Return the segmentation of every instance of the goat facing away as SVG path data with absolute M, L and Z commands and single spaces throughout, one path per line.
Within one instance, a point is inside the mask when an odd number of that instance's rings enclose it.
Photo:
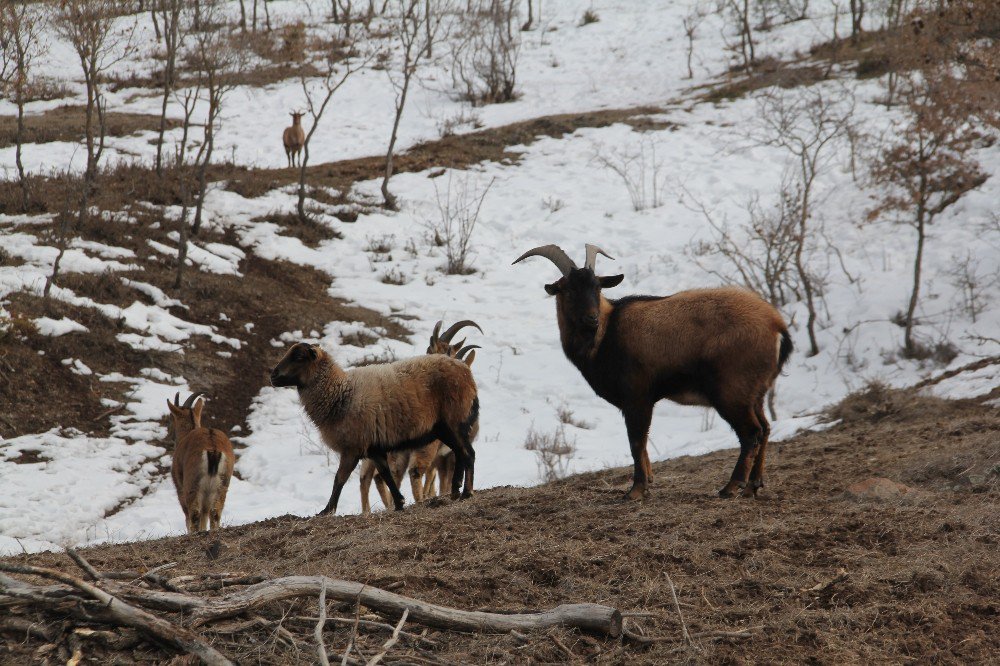
M 740 454 L 729 482 L 718 492 L 721 497 L 731 497 L 741 488 L 744 496 L 753 497 L 764 484 L 765 457 L 770 427 L 764 411 L 764 400 L 793 348 L 786 324 L 778 311 L 756 294 L 746 289 L 730 287 L 683 291 L 667 296 L 632 296 L 610 301 L 601 292 L 622 282 L 624 275 L 599 276 L 594 272 L 597 253 L 612 258 L 595 245 L 586 244 L 585 264 L 581 269 L 555 244 L 530 249 L 512 263 L 534 256 L 544 257 L 556 265 L 562 275 L 555 283 L 544 285 L 547 293 L 556 297 L 557 320 L 563 351 L 598 395 L 622 410 L 634 463 L 633 484 L 625 499 L 636 500 L 646 497 L 652 472 L 646 448 L 648 432 L 655 403 L 664 398 L 686 405 L 712 406 L 734 430 L 740 442 Z
M 219 528 L 222 514 L 235 462 L 233 447 L 227 436 L 219 429 L 201 427 L 201 419 L 204 403 L 199 392 L 188 397 L 183 406 L 179 401 L 179 394 L 175 395 L 174 402 L 166 401 L 172 417 L 172 423 L 175 439 L 171 473 L 189 533 L 207 530 L 209 523 L 212 531 Z
M 444 355 L 427 355 L 399 361 L 344 370 L 320 346 L 298 343 L 291 347 L 271 372 L 271 384 L 277 387 L 296 387 L 305 411 L 319 431 L 324 443 L 339 454 L 340 461 L 330 499 L 320 515 L 335 511 L 344 485 L 362 458 L 370 458 L 389 488 L 396 510 L 402 510 L 403 498 L 389 469 L 386 454 L 395 451 L 416 449 L 439 439 L 456 454 L 456 469 L 451 488 L 452 499 L 458 499 L 463 477 L 462 498 L 473 495 L 475 453 L 472 446 L 472 434 L 478 426 L 479 403 L 476 385 L 469 367 L 461 361 Z
M 438 495 L 434 488 L 435 479 L 439 479 L 440 494 L 444 494 L 450 485 L 455 462 L 454 453 L 438 439 L 426 446 L 407 451 L 392 452 L 387 455 L 389 469 L 398 488 L 404 476 L 409 474 L 414 503 Z M 463 320 L 456 323 L 441 334 L 442 321 L 437 322 L 430 339 L 426 354 L 443 354 L 463 361 L 471 367 L 478 345 L 465 345 L 465 340 L 452 343 L 456 333 L 466 326 L 474 327 L 482 333 L 482 329 L 472 320 Z M 390 507 L 392 500 L 387 487 L 370 459 L 362 461 L 360 477 L 360 489 L 363 515 L 370 513 L 369 492 L 373 480 L 385 506 Z M 471 433 L 471 440 L 475 440 L 478 430 Z
M 288 162 L 288 167 L 292 167 L 297 166 L 295 158 L 299 158 L 299 164 L 301 164 L 301 158 L 300 154 L 303 148 L 305 141 L 305 134 L 301 122 L 304 112 L 291 112 L 292 121 L 292 125 L 284 130 L 282 136 L 284 148 Z

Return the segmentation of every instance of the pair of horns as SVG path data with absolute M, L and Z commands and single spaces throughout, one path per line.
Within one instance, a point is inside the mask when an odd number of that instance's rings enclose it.
M 182 405 L 179 401 L 179 393 L 175 393 L 175 397 L 174 402 L 175 406 L 186 409 L 190 408 L 195 400 L 199 397 L 205 395 L 204 392 L 196 392 L 189 396 L 186 400 Z
M 449 344 L 458 331 L 467 326 L 471 326 L 483 333 L 481 327 L 472 320 L 463 320 L 456 323 L 451 326 L 442 334 L 439 334 L 443 325 L 443 321 L 439 320 L 434 327 L 431 338 L 432 345 L 439 341 Z M 470 348 L 477 348 L 479 347 L 471 344 Z M 465 342 L 463 341 L 458 346 Z
M 561 272 L 564 277 L 579 266 L 557 245 L 551 244 L 534 248 L 526 252 L 513 262 L 512 265 L 532 256 L 538 256 L 546 258 L 553 262 Z M 594 272 L 596 260 L 598 254 L 613 260 L 613 257 L 596 245 L 586 244 L 585 249 L 586 253 L 584 267 Z

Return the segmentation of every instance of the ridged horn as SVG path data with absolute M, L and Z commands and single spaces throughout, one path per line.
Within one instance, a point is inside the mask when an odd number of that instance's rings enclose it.
M 463 320 L 454 324 L 450 327 L 441 335 L 440 340 L 446 343 L 450 343 L 455 334 L 464 327 L 471 326 L 483 333 L 481 327 L 472 320 Z
M 526 252 L 513 262 L 512 265 L 532 256 L 539 256 L 549 259 L 561 272 L 563 276 L 567 275 L 573 270 L 577 268 L 575 263 L 561 248 L 553 244 L 533 248 Z
M 179 396 L 179 392 L 177 393 L 175 393 L 174 405 L 178 407 L 180 407 Z
M 595 271 L 596 256 L 600 254 L 610 259 L 614 260 L 614 257 L 613 257 L 596 245 L 586 244 L 585 247 L 586 252 L 585 267 Z
M 481 346 L 473 344 L 461 348 L 456 354 L 456 358 L 463 359 L 464 355 L 475 349 L 481 349 Z
M 443 325 L 443 320 L 438 320 L 433 330 L 430 340 L 430 345 L 434 345 L 438 341 L 439 337 L 440 331 Z
M 186 408 L 190 408 L 195 400 L 199 397 L 205 395 L 203 392 L 196 392 L 189 396 L 181 407 Z

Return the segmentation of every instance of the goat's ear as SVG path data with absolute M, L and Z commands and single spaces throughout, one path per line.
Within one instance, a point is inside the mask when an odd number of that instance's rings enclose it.
M 173 415 L 178 416 L 182 414 L 181 410 L 177 407 L 168 399 L 167 403 L 169 410 Z
M 602 276 L 598 278 L 601 288 L 609 288 L 614 287 L 618 285 L 622 282 L 624 278 L 623 273 L 618 275 L 610 276 Z
M 561 278 L 555 282 L 544 286 L 546 292 L 550 295 L 555 295 L 561 292 L 565 285 L 565 278 Z
M 192 412 L 193 414 L 193 419 L 195 427 L 200 427 L 201 417 L 202 412 L 204 405 L 204 399 L 200 398 L 195 402 Z

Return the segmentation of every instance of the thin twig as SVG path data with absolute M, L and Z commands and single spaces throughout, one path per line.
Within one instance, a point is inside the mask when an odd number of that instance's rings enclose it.
M 329 662 L 323 637 L 323 632 L 326 620 L 326 585 L 324 580 L 319 596 L 319 616 L 314 631 L 314 635 L 316 639 L 319 661 L 322 666 L 329 666 Z
M 674 584 L 673 584 L 668 572 L 664 571 L 666 577 L 669 585 L 682 630 L 682 633 L 685 640 L 690 646 L 695 647 L 687 628 L 684 620 Z
M 554 634 L 551 633 L 547 635 L 553 643 L 566 655 L 568 659 L 572 661 L 576 661 L 577 657 L 568 646 L 567 646 Z
M 386 641 L 381 650 L 377 655 L 367 662 L 367 666 L 376 666 L 381 660 L 396 643 L 398 641 L 401 630 L 409 614 L 409 609 L 404 609 L 403 613 L 390 638 Z

